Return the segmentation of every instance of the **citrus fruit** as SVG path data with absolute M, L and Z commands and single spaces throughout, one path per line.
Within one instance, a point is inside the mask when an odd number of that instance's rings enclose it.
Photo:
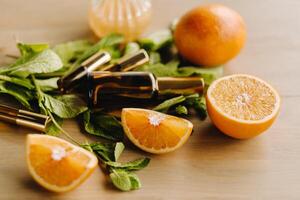
M 91 173 L 97 165 L 98 161 L 96 156 L 90 152 L 80 147 L 74 145 L 66 141 L 53 136 L 33 134 L 27 135 L 27 142 L 26 146 L 27 150 L 27 163 L 30 173 L 37 182 L 48 190 L 56 192 L 65 192 L 73 189 L 85 180 Z
M 147 152 L 159 154 L 173 151 L 177 149 L 185 143 L 189 137 L 192 131 L 193 127 L 192 123 L 187 120 L 177 117 L 173 116 L 150 110 L 133 108 L 123 108 L 121 117 L 122 119 L 122 124 L 125 132 L 130 141 L 134 143 L 139 148 Z
M 208 113 L 212 121 L 216 126 L 219 129 L 224 133 L 232 137 L 240 139 L 247 139 L 258 135 L 270 127 L 279 113 L 280 103 L 280 96 L 268 83 L 256 77 L 248 75 L 238 74 L 235 75 L 227 76 L 217 80 L 211 84 L 207 91 L 207 107 Z
M 191 62 L 206 67 L 211 67 L 223 64 L 236 56 L 244 45 L 246 38 L 245 24 L 241 16 L 233 10 L 225 6 L 218 4 L 210 4 L 203 6 L 197 7 L 187 13 L 181 18 L 176 26 L 174 34 L 175 43 L 180 54 L 185 58 Z

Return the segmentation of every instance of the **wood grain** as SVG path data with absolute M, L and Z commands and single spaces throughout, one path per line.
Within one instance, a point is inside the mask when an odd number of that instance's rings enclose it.
M 300 47 L 300 14 L 299 10 L 300 1 L 296 0 L 280 1 L 282 0 L 249 1 L 221 0 L 220 2 L 237 10 L 245 19 L 248 31 L 248 39 L 246 47 L 238 57 L 226 65 L 226 74 L 239 73 L 247 73 L 256 75 L 268 81 L 278 89 L 283 99 L 281 112 L 276 122 L 266 133 L 254 139 L 242 141 L 234 140 L 223 135 L 215 128 L 208 119 L 204 123 L 194 118 L 195 131 L 185 146 L 176 152 L 160 156 L 148 155 L 138 150 L 129 144 L 124 159 L 130 159 L 142 155 L 152 156 L 152 161 L 149 167 L 139 173 L 144 186 L 141 190 L 125 193 L 117 191 L 108 183 L 103 173 L 99 169 L 81 186 L 75 191 L 61 195 L 54 194 L 44 190 L 34 183 L 27 171 L 24 155 L 25 136 L 32 130 L 27 130 L 0 122 L 0 199 L 7 200 L 28 199 L 32 200 L 39 199 L 108 199 L 112 200 L 119 199 L 140 199 L 147 200 L 178 199 L 300 199 L 300 129 L 299 125 L 300 101 L 300 61 L 299 57 Z M 53 44 L 64 41 L 91 36 L 87 23 L 86 15 L 88 6 L 88 0 L 45 0 L 41 1 L 29 0 L 23 2 L 15 0 L 0 0 L 0 57 L 2 66 L 11 61 L 4 55 L 16 53 L 15 40 L 30 42 L 49 42 Z M 154 0 L 154 17 L 150 32 L 167 26 L 170 21 L 194 6 L 209 1 L 185 0 Z M 67 121 L 64 126 L 69 131 L 80 139 L 85 137 L 73 121 Z

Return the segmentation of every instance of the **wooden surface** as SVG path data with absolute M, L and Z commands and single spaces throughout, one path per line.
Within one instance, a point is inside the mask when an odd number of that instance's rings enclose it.
M 282 108 L 279 117 L 274 125 L 262 135 L 254 139 L 242 141 L 232 139 L 221 134 L 211 123 L 208 118 L 204 123 L 194 119 L 195 131 L 185 146 L 173 153 L 159 156 L 148 155 L 129 145 L 123 159 L 129 159 L 142 155 L 152 156 L 152 161 L 149 167 L 139 173 L 143 186 L 141 190 L 125 193 L 117 191 L 105 180 L 105 176 L 99 169 L 82 185 L 74 191 L 66 194 L 58 195 L 45 191 L 33 181 L 27 171 L 24 152 L 25 137 L 30 131 L 0 122 L 0 200 L 39 199 L 86 199 L 90 200 L 97 199 L 131 199 L 155 200 L 166 199 L 276 199 L 300 199 L 300 105 L 300 61 L 299 57 L 300 47 L 300 1 L 296 0 L 254 0 L 250 1 L 220 0 L 219 2 L 236 9 L 245 19 L 248 30 L 248 39 L 246 47 L 238 57 L 226 65 L 226 74 L 239 73 L 247 73 L 259 76 L 269 82 L 277 88 L 282 97 Z M 1 63 L 5 63 L 10 61 L 3 55 L 16 52 L 15 45 L 15 40 L 30 42 L 49 42 L 54 43 L 91 36 L 86 19 L 88 0 L 45 0 L 41 1 L 31 0 L 22 1 L 12 0 L 0 0 L 0 55 Z M 186 10 L 206 1 L 186 0 L 154 0 L 154 17 L 150 31 L 165 27 L 174 17 L 179 16 Z M 79 131 L 77 126 L 74 122 L 70 121 L 65 124 L 65 128 L 80 139 L 84 137 Z

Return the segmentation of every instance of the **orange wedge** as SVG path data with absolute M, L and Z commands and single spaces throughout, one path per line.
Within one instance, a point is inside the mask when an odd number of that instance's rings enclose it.
M 143 150 L 147 152 L 158 154 L 170 152 L 175 150 L 182 146 L 186 142 L 190 135 L 192 131 L 193 127 L 192 123 L 187 120 L 173 116 L 150 110 L 143 109 L 129 108 L 124 108 L 122 111 L 122 124 L 125 132 L 130 141 L 134 143 L 138 147 Z
M 237 74 L 235 75 L 227 76 L 217 80 L 208 88 L 207 95 L 207 107 L 208 113 L 212 121 L 216 126 L 219 129 L 224 133 L 234 138 L 243 139 L 251 138 L 258 135 L 270 127 L 279 113 L 280 103 L 280 97 L 274 88 L 264 81 L 256 77 L 248 75 Z
M 66 141 L 53 136 L 33 134 L 27 135 L 27 162 L 30 173 L 37 182 L 42 186 L 51 191 L 58 192 L 64 192 L 69 191 L 73 189 L 81 183 L 90 175 L 97 165 L 98 160 L 95 155 L 88 151 L 80 147 L 74 145 Z

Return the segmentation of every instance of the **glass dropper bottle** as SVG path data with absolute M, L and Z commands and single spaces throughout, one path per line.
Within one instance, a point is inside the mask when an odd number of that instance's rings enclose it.
M 118 62 L 112 65 L 103 65 L 107 62 L 97 60 L 89 59 L 88 65 L 79 67 L 72 72 L 58 80 L 60 90 L 66 92 L 73 88 L 78 84 L 83 85 L 88 94 L 87 97 L 88 104 L 92 107 L 97 107 L 101 106 L 99 99 L 105 99 L 109 101 L 118 99 L 121 100 L 155 100 L 183 94 L 188 95 L 188 94 L 201 93 L 204 87 L 204 80 L 200 77 L 155 77 L 155 75 L 149 72 L 129 71 L 134 69 L 138 66 L 144 64 L 149 61 L 149 56 L 145 50 L 141 50 L 133 54 L 122 59 Z M 101 71 L 91 71 L 95 68 L 94 63 L 102 64 Z M 90 58 L 102 58 L 103 56 L 93 56 Z
M 154 74 L 147 72 L 136 72 L 138 71 L 121 72 L 97 71 L 88 74 L 88 85 L 89 91 L 88 96 L 89 104 L 94 107 L 98 107 L 103 99 L 108 100 L 119 100 L 119 102 L 126 101 L 133 99 L 136 101 L 140 100 L 145 103 L 152 100 L 164 100 L 164 99 L 180 95 L 188 95 L 198 93 L 202 93 L 204 88 L 204 83 L 203 78 L 199 77 L 155 77 Z

